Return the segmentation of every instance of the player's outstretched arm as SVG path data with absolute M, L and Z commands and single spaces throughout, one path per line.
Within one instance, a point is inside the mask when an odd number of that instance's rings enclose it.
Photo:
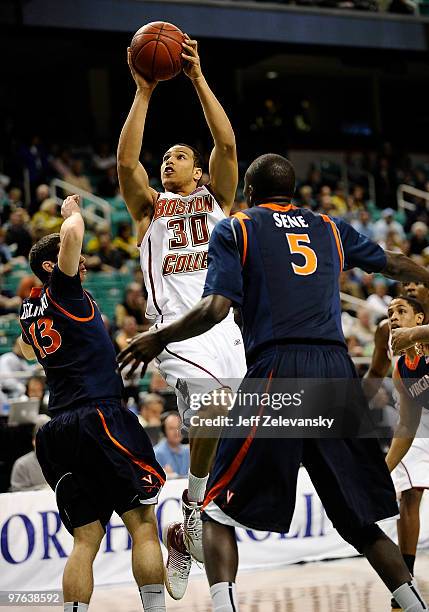
M 58 265 L 61 271 L 66 275 L 74 277 L 78 273 L 85 228 L 80 209 L 80 196 L 74 195 L 66 198 L 62 204 L 61 213 L 64 219 L 60 232 L 60 248 L 58 258 Z
M 228 216 L 234 201 L 238 180 L 238 168 L 235 136 L 230 122 L 222 106 L 210 88 L 202 72 L 199 58 L 197 41 L 191 39 L 185 34 L 182 57 L 185 61 L 184 72 L 191 80 L 200 100 L 208 126 L 214 142 L 214 147 L 211 154 L 209 163 L 210 185 L 218 201 Z
M 389 450 L 386 456 L 386 464 L 391 472 L 400 462 L 406 454 L 411 446 L 420 422 L 422 408 L 412 402 L 408 395 L 406 394 L 398 373 L 395 371 L 393 375 L 394 384 L 400 395 L 400 419 L 398 424 Z
M 424 268 L 402 253 L 387 251 L 385 251 L 387 261 L 385 268 L 380 272 L 385 276 L 401 282 L 406 282 L 429 283 L 429 272 Z
M 410 328 L 399 328 L 392 331 L 392 348 L 395 354 L 399 354 L 408 348 L 413 347 L 416 343 L 427 344 L 429 343 L 429 325 L 423 325 Z
M 120 135 L 117 152 L 117 160 L 118 174 L 121 192 L 130 213 L 134 220 L 139 222 L 146 216 L 150 216 L 150 212 L 157 197 L 157 192 L 150 187 L 147 172 L 139 161 L 146 118 L 150 98 L 157 83 L 148 81 L 137 73 L 132 66 L 130 50 L 128 48 L 128 64 L 137 88 L 131 108 Z
M 375 396 L 389 370 L 391 363 L 388 353 L 389 327 L 388 320 L 384 320 L 377 326 L 374 339 L 374 349 L 370 366 L 362 380 L 362 386 L 366 397 L 369 401 Z
M 182 341 L 204 333 L 225 318 L 229 312 L 232 305 L 231 300 L 220 295 L 210 295 L 203 298 L 185 315 L 173 323 L 158 330 L 149 331 L 136 335 L 127 347 L 118 354 L 118 362 L 122 371 L 126 366 L 133 365 L 127 374 L 127 378 L 131 378 L 138 366 L 143 362 L 142 376 L 149 362 L 162 352 L 168 343 Z

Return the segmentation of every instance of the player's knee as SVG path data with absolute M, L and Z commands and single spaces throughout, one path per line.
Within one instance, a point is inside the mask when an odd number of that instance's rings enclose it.
M 74 541 L 74 545 L 82 550 L 87 550 L 88 554 L 96 554 L 100 548 L 101 542 L 104 536 L 104 530 L 98 521 L 93 523 L 74 529 L 73 533 Z
M 379 539 L 387 537 L 377 524 L 372 524 L 359 528 L 342 528 L 336 527 L 338 532 L 342 538 L 354 547 L 359 553 L 363 554 L 365 549 L 369 546 L 375 543 Z

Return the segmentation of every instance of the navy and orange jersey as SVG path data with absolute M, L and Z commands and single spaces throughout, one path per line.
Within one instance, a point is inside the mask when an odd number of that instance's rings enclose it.
M 242 311 L 244 343 L 248 360 L 266 345 L 297 341 L 345 343 L 341 323 L 341 308 L 339 290 L 339 278 L 342 271 L 356 266 L 368 272 L 379 272 L 386 266 L 386 257 L 383 249 L 359 233 L 343 220 L 289 205 L 285 206 L 267 203 L 248 209 L 218 223 L 210 239 L 208 258 L 208 270 L 203 296 L 218 294 L 228 298 Z
M 49 389 L 49 411 L 61 410 L 96 399 L 120 398 L 122 394 L 122 379 L 116 371 L 116 359 L 114 347 L 105 327 L 98 307 L 90 295 L 83 290 L 79 276 L 71 277 L 63 273 L 56 264 L 47 285 L 42 288 L 33 288 L 29 297 L 24 300 L 20 312 L 20 321 L 22 329 L 22 339 L 33 348 L 39 362 L 44 368 Z
M 409 397 L 417 404 L 422 407 L 429 408 L 429 356 L 417 356 L 411 361 L 406 355 L 403 355 L 397 360 L 395 368 L 400 377 L 402 385 Z

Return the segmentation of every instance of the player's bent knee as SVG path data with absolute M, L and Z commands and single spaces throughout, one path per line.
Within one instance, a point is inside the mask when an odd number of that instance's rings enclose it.
M 385 533 L 381 530 L 379 526 L 375 524 L 371 524 L 360 528 L 342 528 L 336 527 L 337 530 L 341 537 L 355 548 L 360 554 L 364 554 L 365 548 L 375 543 L 379 539 L 387 537 Z
M 88 547 L 94 550 L 98 551 L 105 533 L 104 529 L 99 521 L 96 521 L 80 527 L 74 528 L 73 533 L 74 540 L 76 545 L 80 545 Z

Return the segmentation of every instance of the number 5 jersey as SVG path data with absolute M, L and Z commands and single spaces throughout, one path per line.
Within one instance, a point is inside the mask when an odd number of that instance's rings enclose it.
M 49 389 L 49 411 L 62 410 L 90 401 L 100 399 L 117 398 L 122 396 L 122 381 L 116 370 L 116 359 L 114 347 L 106 330 L 99 310 L 95 302 L 89 294 L 83 290 L 79 276 L 71 277 L 65 274 L 55 265 L 49 281 L 43 288 L 33 288 L 29 297 L 24 300 L 20 312 L 20 322 L 22 329 L 22 338 L 25 343 L 31 345 L 39 362 L 44 368 Z

